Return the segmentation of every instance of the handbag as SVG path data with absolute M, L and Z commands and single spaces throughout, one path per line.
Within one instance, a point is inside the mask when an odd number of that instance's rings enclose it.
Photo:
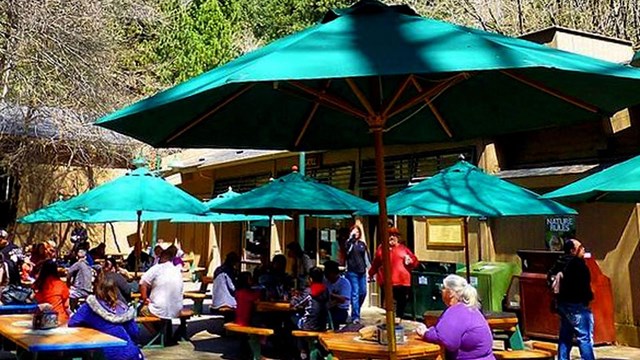
M 0 295 L 0 301 L 5 305 L 28 304 L 33 303 L 33 291 L 32 289 L 13 284 L 10 284 L 3 289 Z

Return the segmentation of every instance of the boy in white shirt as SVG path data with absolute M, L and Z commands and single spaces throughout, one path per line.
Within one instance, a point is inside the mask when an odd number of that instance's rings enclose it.
M 340 325 L 346 324 L 350 305 L 351 285 L 347 279 L 340 275 L 339 263 L 330 260 L 324 263 L 324 272 L 326 280 L 326 286 L 330 296 L 329 311 L 333 323 L 333 327 L 336 331 Z

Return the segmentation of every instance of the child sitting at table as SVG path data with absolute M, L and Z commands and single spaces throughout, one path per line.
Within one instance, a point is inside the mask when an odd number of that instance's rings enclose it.
M 325 331 L 327 327 L 328 312 L 327 307 L 329 299 L 327 288 L 324 283 L 324 275 L 323 270 L 317 267 L 313 267 L 309 272 L 308 286 L 298 295 L 293 298 L 291 303 L 294 308 L 304 308 L 302 316 L 296 317 L 295 322 L 296 326 L 301 330 L 316 331 Z
M 350 306 L 351 292 L 351 286 L 348 280 L 340 274 L 339 264 L 336 262 L 331 260 L 324 263 L 324 272 L 326 279 L 325 286 L 326 284 L 329 294 L 329 312 L 331 316 L 334 330 L 338 330 L 340 325 L 346 324 L 348 316 L 348 311 Z
M 252 287 L 253 283 L 251 272 L 241 272 L 238 278 L 235 295 L 237 305 L 235 323 L 239 325 L 246 326 L 252 325 L 257 321 L 252 321 L 253 310 L 255 303 L 259 300 L 261 295 L 260 291 Z

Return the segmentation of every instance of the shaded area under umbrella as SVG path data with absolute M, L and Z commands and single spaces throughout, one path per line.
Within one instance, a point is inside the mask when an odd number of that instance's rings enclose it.
M 442 170 L 435 175 L 397 193 L 387 198 L 388 214 L 402 216 L 443 217 L 499 217 L 549 215 L 576 215 L 576 211 L 554 201 L 542 198 L 534 192 L 489 174 L 465 161 L 462 160 L 452 166 Z M 465 218 L 464 227 L 465 258 L 467 270 L 467 281 L 470 277 L 470 265 L 467 222 Z M 362 213 L 364 215 L 378 215 L 378 208 L 375 204 L 370 210 Z

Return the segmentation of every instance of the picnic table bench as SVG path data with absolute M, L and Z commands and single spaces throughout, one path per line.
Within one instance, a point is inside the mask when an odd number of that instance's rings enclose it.
M 232 322 L 230 322 L 223 325 L 225 329 L 230 332 L 240 333 L 248 335 L 248 340 L 252 353 L 253 360 L 261 360 L 261 355 L 260 336 L 270 336 L 274 334 L 274 330 L 272 329 L 240 325 Z

